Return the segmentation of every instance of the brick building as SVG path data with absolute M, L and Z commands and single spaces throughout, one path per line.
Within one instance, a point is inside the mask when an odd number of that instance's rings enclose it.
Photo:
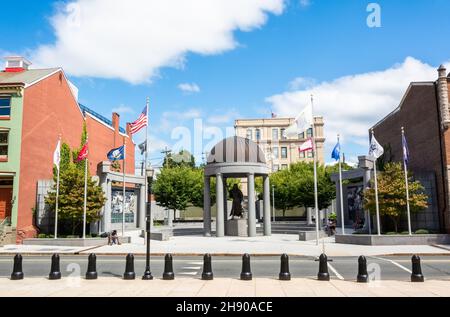
M 35 236 L 37 230 L 34 225 L 33 212 L 36 207 L 37 185 L 38 181 L 51 179 L 53 172 L 53 155 L 59 135 L 73 148 L 79 147 L 83 125 L 86 123 L 90 146 L 89 165 L 91 175 L 97 175 L 97 165 L 106 159 L 106 154 L 110 149 L 122 145 L 125 138 L 127 145 L 127 173 L 134 174 L 134 165 L 135 146 L 128 131 L 119 127 L 119 115 L 114 113 L 110 121 L 78 103 L 78 89 L 69 82 L 61 68 L 43 69 L 28 69 L 31 63 L 20 57 L 8 57 L 5 70 L 0 72 L 0 223 L 6 223 L 17 230 L 17 240 Z
M 402 161 L 401 127 L 404 127 L 410 153 L 410 159 L 409 168 L 424 185 L 430 197 L 430 208 L 435 208 L 435 212 L 429 210 L 420 216 L 423 219 L 415 219 L 420 223 L 427 223 L 442 232 L 450 233 L 450 183 L 450 118 L 449 99 L 450 79 L 444 66 L 438 69 L 438 81 L 424 82 L 412 82 L 408 88 L 398 108 L 384 118 L 373 127 L 377 139 L 385 148 L 387 161 Z

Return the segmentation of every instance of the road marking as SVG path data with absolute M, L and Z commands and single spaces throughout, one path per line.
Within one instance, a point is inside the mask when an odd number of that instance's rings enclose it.
M 412 274 L 412 271 L 404 266 L 392 260 L 379 257 L 372 256 L 372 258 L 381 260 L 392 263 L 393 264 L 398 267 L 411 274 Z
M 189 275 L 193 276 L 198 274 L 198 272 L 182 272 L 177 274 L 182 275 Z
M 329 268 L 336 276 L 337 277 L 341 280 L 344 280 L 344 277 L 340 274 L 338 272 L 332 265 L 328 263 L 328 266 Z
M 192 265 L 203 265 L 203 262 L 197 261 L 199 262 L 187 262 L 187 264 Z
M 182 269 L 191 270 L 198 270 L 202 268 L 200 266 L 196 266 L 194 267 L 182 267 Z

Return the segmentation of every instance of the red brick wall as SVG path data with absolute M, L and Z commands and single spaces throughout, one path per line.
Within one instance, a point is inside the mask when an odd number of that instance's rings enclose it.
M 446 212 L 444 177 L 442 168 L 443 164 L 441 153 L 440 121 L 436 96 L 436 87 L 433 85 L 412 86 L 402 105 L 401 109 L 387 118 L 375 127 L 374 129 L 377 140 L 384 146 L 390 144 L 393 156 L 393 161 L 402 161 L 401 127 L 404 126 L 410 153 L 410 169 L 413 171 L 435 171 L 437 182 L 438 208 L 439 208 L 441 223 Z M 450 146 L 447 150 L 450 155 Z
M 18 240 L 35 235 L 36 231 L 33 225 L 32 208 L 36 207 L 37 181 L 52 178 L 53 164 L 53 155 L 57 142 L 60 133 L 64 142 L 68 143 L 73 148 L 79 147 L 84 119 L 65 79 L 61 72 L 59 72 L 26 89 L 24 96 L 24 104 L 22 133 L 19 194 L 18 209 Z M 90 151 L 89 155 L 91 175 L 97 175 L 97 164 L 107 159 L 106 154 L 113 148 L 122 145 L 122 136 L 116 131 L 87 116 L 86 121 L 89 137 Z M 127 140 L 127 173 L 134 174 L 134 144 Z
M 83 117 L 64 77 L 60 71 L 58 73 L 30 87 L 25 89 L 22 134 L 22 140 L 18 211 L 18 238 L 33 236 L 36 232 L 32 226 L 33 222 L 32 210 L 36 205 L 37 180 L 52 179 L 53 161 L 53 155 L 59 135 L 72 147 L 79 146 L 82 127 Z

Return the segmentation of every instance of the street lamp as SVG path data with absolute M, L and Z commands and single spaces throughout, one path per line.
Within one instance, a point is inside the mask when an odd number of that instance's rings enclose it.
M 144 274 L 142 278 L 144 280 L 152 280 L 153 278 L 150 269 L 150 251 L 151 217 L 151 203 L 152 185 L 154 174 L 154 169 L 149 167 L 146 171 L 147 184 L 148 188 L 147 197 L 150 196 L 150 202 L 147 202 L 146 209 L 146 266 Z

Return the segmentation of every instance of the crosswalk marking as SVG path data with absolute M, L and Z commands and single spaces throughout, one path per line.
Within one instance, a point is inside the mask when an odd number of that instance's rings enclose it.
M 336 276 L 338 278 L 341 280 L 344 280 L 344 277 L 340 274 L 338 272 L 332 265 L 328 263 L 328 266 L 329 268 Z
M 389 262 L 402 269 L 411 274 L 412 272 L 411 270 L 400 264 L 392 260 L 379 257 L 372 256 L 372 258 L 385 261 Z

